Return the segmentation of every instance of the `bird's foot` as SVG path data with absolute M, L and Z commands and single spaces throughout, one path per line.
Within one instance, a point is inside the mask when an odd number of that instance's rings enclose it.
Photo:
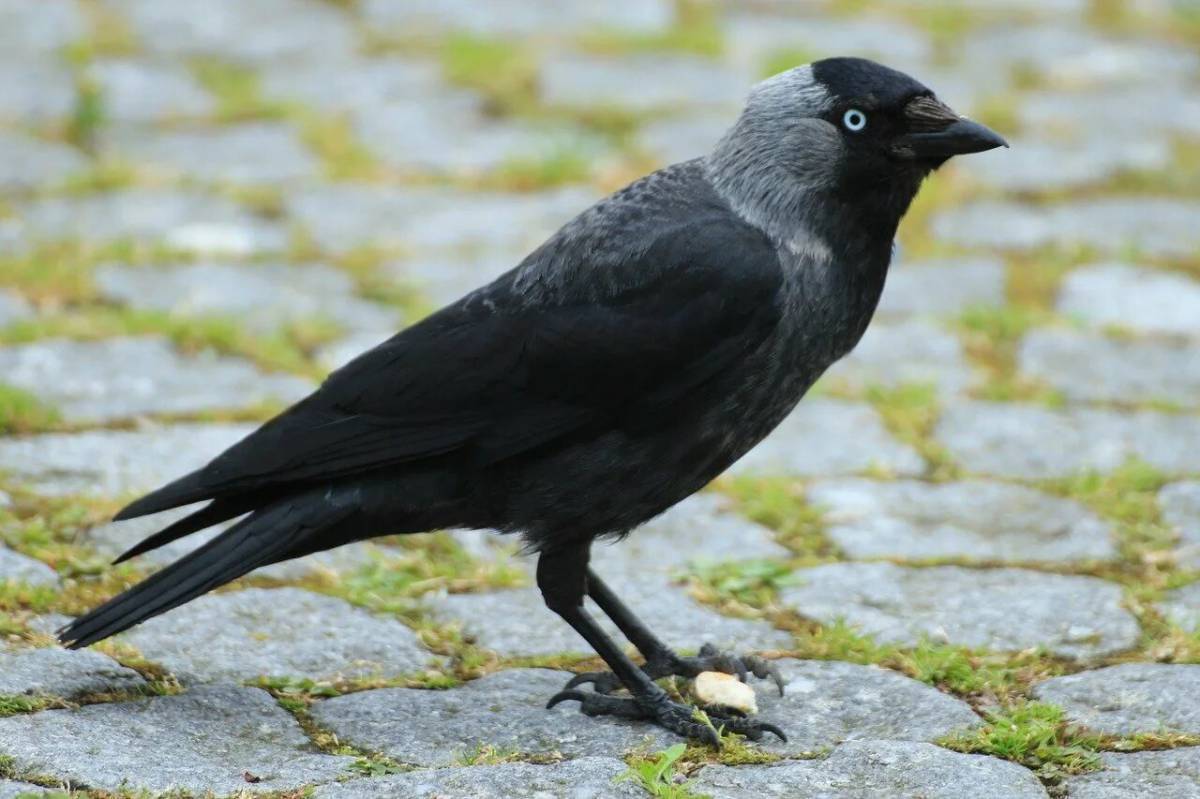
M 643 671 L 653 680 L 669 676 L 693 678 L 706 671 L 721 672 L 736 675 L 744 683 L 750 673 L 760 679 L 771 679 L 782 696 L 784 692 L 784 679 L 773 663 L 753 654 L 737 656 L 722 652 L 711 644 L 704 644 L 695 657 L 680 656 L 669 650 L 649 660 L 643 667 Z M 580 673 L 575 676 L 565 685 L 564 690 L 569 690 L 590 682 L 595 692 L 601 694 L 610 694 L 622 687 L 621 681 L 610 671 Z
M 664 691 L 653 685 L 655 692 L 629 698 L 625 698 L 594 692 L 566 689 L 553 696 L 546 705 L 548 709 L 563 701 L 571 700 L 580 701 L 580 711 L 589 716 L 609 715 L 623 718 L 649 720 L 681 736 L 698 740 L 720 749 L 720 732 L 738 733 L 753 741 L 759 741 L 767 731 L 786 742 L 787 738 L 780 728 L 773 724 L 744 716 L 732 711 L 717 709 L 706 710 L 707 720 L 695 707 L 671 700 Z

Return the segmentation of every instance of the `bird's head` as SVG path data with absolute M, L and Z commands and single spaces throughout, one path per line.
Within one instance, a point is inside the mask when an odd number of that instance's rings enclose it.
M 832 58 L 787 70 L 754 86 L 742 115 L 708 159 L 716 181 L 741 209 L 768 227 L 781 221 L 773 217 L 793 215 L 816 192 L 842 206 L 869 205 L 898 222 L 926 175 L 952 157 L 1007 146 L 1003 138 L 981 124 L 965 119 L 941 102 L 931 90 L 910 76 L 864 58 Z

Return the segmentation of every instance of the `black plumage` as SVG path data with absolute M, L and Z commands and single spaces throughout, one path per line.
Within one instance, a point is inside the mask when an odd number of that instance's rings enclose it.
M 538 582 L 548 604 L 582 634 L 613 669 L 613 675 L 587 675 L 554 699 L 579 699 L 585 711 L 647 717 L 687 735 L 712 736 L 649 680 L 655 676 L 714 668 L 770 673 L 762 661 L 711 654 L 682 659 L 651 635 L 588 568 L 588 545 L 599 536 L 622 535 L 706 485 L 776 426 L 822 372 L 861 338 L 882 290 L 896 226 L 925 175 L 949 155 L 974 150 L 957 139 L 931 155 L 906 153 L 907 139 L 968 124 L 945 112 L 940 123 L 928 123 L 931 93 L 912 79 L 869 62 L 842 58 L 787 72 L 757 88 L 744 115 L 711 156 L 665 168 L 621 190 L 578 216 L 510 272 L 411 327 L 330 375 L 321 387 L 206 465 L 127 506 L 118 520 L 203 501 L 210 503 L 125 553 L 123 560 L 220 521 L 245 516 L 214 540 L 69 625 L 61 637 L 71 647 L 82 647 L 157 615 L 261 566 L 369 537 L 451 527 L 493 528 L 522 534 L 539 556 Z M 636 669 L 581 608 L 583 595 L 591 595 L 647 658 L 645 669 Z M 878 121 L 866 136 L 838 129 L 847 103 Z M 905 110 L 924 97 L 924 131 L 906 128 Z M 772 726 L 728 716 L 726 726 L 757 736 Z M 619 682 L 634 694 L 628 701 L 608 694 Z M 597 683 L 595 692 L 575 690 L 584 679 Z

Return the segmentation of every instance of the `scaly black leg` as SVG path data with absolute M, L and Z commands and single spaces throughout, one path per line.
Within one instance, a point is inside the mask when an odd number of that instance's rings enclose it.
M 646 626 L 590 568 L 587 573 L 587 593 L 647 660 L 642 670 L 653 680 L 672 675 L 693 678 L 704 671 L 716 671 L 737 675 L 744 683 L 748 673 L 762 679 L 770 678 L 775 684 L 780 694 L 784 693 L 784 680 L 773 664 L 756 655 L 736 656 L 721 652 L 711 644 L 704 644 L 695 657 L 680 656 L 653 634 Z M 576 676 L 566 685 L 567 689 L 591 682 L 598 693 L 610 693 L 620 687 L 621 683 L 614 672 L 588 672 Z
M 719 738 L 712 727 L 694 718 L 694 708 L 674 701 L 642 669 L 638 668 L 602 630 L 583 607 L 583 598 L 587 590 L 588 545 L 542 552 L 537 565 L 537 581 L 547 605 L 584 637 L 632 696 L 627 699 L 599 693 L 567 689 L 553 696 L 548 703 L 548 708 L 567 700 L 579 701 L 583 712 L 588 715 L 609 715 L 650 720 L 678 734 L 719 746 Z M 719 725 L 756 741 L 770 731 L 786 741 L 784 734 L 773 725 L 742 717 L 717 714 Z

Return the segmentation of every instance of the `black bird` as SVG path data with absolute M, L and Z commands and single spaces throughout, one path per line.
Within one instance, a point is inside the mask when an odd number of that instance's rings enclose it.
M 509 272 L 409 328 L 330 375 L 321 387 L 201 468 L 132 503 L 115 517 L 126 519 L 202 501 L 208 504 L 123 553 L 119 562 L 211 525 L 246 515 L 221 535 L 62 629 L 60 639 L 72 649 L 89 645 L 189 601 L 258 567 L 371 537 L 454 527 L 487 528 L 520 533 L 538 555 L 537 582 L 547 606 L 580 633 L 612 671 L 578 676 L 549 701 L 578 700 L 584 713 L 648 719 L 683 735 L 717 742 L 711 728 L 694 720 L 692 708 L 672 701 L 653 679 L 713 669 L 770 675 L 764 662 L 702 650 L 699 657 L 680 657 L 646 628 L 589 567 L 589 547 L 598 536 L 621 536 L 703 487 L 772 431 L 826 368 L 856 346 L 881 295 L 898 224 L 925 177 L 952 156 L 1004 146 L 999 135 L 954 113 L 916 79 L 864 59 L 835 58 L 788 70 L 755 86 L 738 121 L 708 156 L 665 168 L 633 183 L 581 213 Z M 583 609 L 589 595 L 646 659 L 638 668 Z M 753 739 L 778 728 L 724 713 L 718 722 Z M 631 697 L 612 695 L 622 685 Z

